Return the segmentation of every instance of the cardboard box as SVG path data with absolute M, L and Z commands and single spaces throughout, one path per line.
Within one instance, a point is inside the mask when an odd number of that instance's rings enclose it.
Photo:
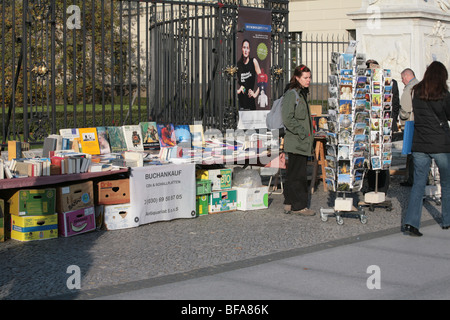
M 56 213 L 63 213 L 73 211 L 80 209 L 94 206 L 94 202 L 93 181 L 85 181 L 87 182 L 80 183 L 57 187 L 56 192 L 57 192 L 56 199 Z
M 103 223 L 106 230 L 114 230 L 130 228 L 139 226 L 139 216 L 131 214 L 131 203 L 126 204 L 108 205 L 104 205 L 100 207 L 103 217 Z
M 251 188 L 237 187 L 233 188 L 237 191 L 237 210 L 245 211 L 250 210 L 263 209 L 268 208 L 268 186 L 262 186 L 260 187 Z
M 5 238 L 5 221 L 4 200 L 2 199 L 0 199 L 0 242 L 4 242 Z
M 63 237 L 68 237 L 79 234 L 85 233 L 96 229 L 95 216 L 95 211 L 93 206 L 89 207 L 83 208 L 68 212 L 58 213 L 58 225 L 59 235 Z
M 11 215 L 11 239 L 22 241 L 26 241 L 43 240 L 57 238 L 58 236 L 58 215 L 55 213 L 50 215 L 36 216 L 23 216 Z
M 206 195 L 197 195 L 196 198 L 196 210 L 197 216 L 207 215 L 209 214 L 208 209 L 210 195 L 208 194 L 204 194 Z
M 214 213 L 234 211 L 237 209 L 237 191 L 233 189 L 231 190 L 227 190 L 212 192 L 210 196 L 209 213 Z
M 212 185 L 211 186 L 211 190 L 213 191 L 226 190 L 231 189 L 232 183 L 232 169 L 212 169 L 210 170 L 196 170 L 197 179 L 204 180 L 210 180 Z
M 56 188 L 48 188 L 46 189 L 31 189 L 25 190 L 25 189 L 17 191 L 8 201 L 9 203 L 9 210 L 10 214 L 14 215 L 25 216 L 32 216 L 51 215 L 55 214 L 56 196 Z
M 120 204 L 125 204 L 130 202 L 130 192 L 129 179 L 120 179 L 117 180 L 102 181 L 98 183 L 98 195 L 97 204 L 105 205 Z
M 310 111 L 311 115 L 315 115 L 317 116 L 322 115 L 322 105 L 310 105 Z

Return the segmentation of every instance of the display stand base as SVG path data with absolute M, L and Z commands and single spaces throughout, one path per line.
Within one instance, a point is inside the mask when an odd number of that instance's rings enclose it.
M 353 199 L 349 198 L 337 198 L 336 197 L 334 210 L 337 211 L 351 211 L 353 206 Z
M 362 207 L 364 206 L 368 206 L 369 207 L 369 211 L 374 211 L 375 207 L 381 207 L 386 208 L 386 211 L 391 211 L 392 209 L 392 204 L 390 200 L 386 200 L 385 197 L 385 193 L 379 192 L 370 192 L 365 194 L 365 201 L 363 202 L 359 202 L 358 205 Z
M 334 209 L 328 209 L 320 208 L 320 216 L 322 221 L 325 222 L 328 220 L 328 217 L 335 217 L 338 225 L 342 225 L 344 221 L 343 222 L 343 218 L 355 218 L 359 219 L 362 224 L 367 224 L 367 218 L 365 215 L 364 211 L 361 206 L 358 209 L 353 206 L 353 200 L 350 198 L 346 199 L 345 197 L 343 198 L 336 198 L 335 203 Z
M 381 203 L 385 201 L 385 193 L 381 192 L 369 192 L 365 194 L 364 199 L 366 203 Z

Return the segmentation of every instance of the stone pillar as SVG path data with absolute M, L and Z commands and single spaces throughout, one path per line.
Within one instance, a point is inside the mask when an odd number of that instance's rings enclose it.
M 450 0 L 362 0 L 362 6 L 358 11 L 347 14 L 355 22 L 358 45 L 357 52 L 366 53 L 367 57 L 377 60 L 383 68 L 392 70 L 394 79 L 398 81 L 401 94 L 403 87 L 400 74 L 403 69 L 410 68 L 414 70 L 417 78 L 421 80 L 428 65 L 434 60 L 442 62 L 450 72 L 449 40 L 450 36 Z

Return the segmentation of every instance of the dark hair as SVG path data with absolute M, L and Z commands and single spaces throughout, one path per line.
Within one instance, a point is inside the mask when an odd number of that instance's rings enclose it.
M 366 61 L 366 68 L 370 68 L 370 66 L 371 64 L 378 65 L 380 64 L 375 60 L 374 59 L 370 59 Z
M 430 64 L 426 70 L 422 81 L 419 82 L 413 89 L 416 96 L 423 100 L 440 100 L 447 94 L 448 90 L 447 81 L 448 77 L 448 73 L 446 68 L 441 62 L 435 61 Z
M 289 89 L 298 88 L 303 88 L 297 80 L 296 77 L 301 77 L 304 72 L 311 72 L 311 70 L 305 65 L 301 64 L 295 68 L 294 73 L 290 80 L 289 85 Z
M 250 48 L 250 41 L 246 38 L 244 38 L 241 44 L 241 50 L 242 48 L 244 43 L 247 42 L 248 42 L 249 46 L 249 50 Z M 244 57 L 242 53 L 241 54 L 240 60 L 243 61 L 244 61 Z M 249 58 L 250 60 L 250 55 Z

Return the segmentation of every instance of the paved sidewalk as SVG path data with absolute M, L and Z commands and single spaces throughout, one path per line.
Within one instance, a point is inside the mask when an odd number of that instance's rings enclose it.
M 205 275 L 166 284 L 158 284 L 152 281 L 145 281 L 135 284 L 136 288 L 129 287 L 129 291 L 117 294 L 102 296 L 100 290 L 98 299 L 108 299 L 158 300 L 162 299 L 201 300 L 272 300 L 322 300 L 372 300 L 376 299 L 391 300 L 399 299 L 403 300 L 450 299 L 450 276 L 448 263 L 450 258 L 450 231 L 442 229 L 435 224 L 422 228 L 423 238 L 414 238 L 398 233 L 396 229 L 379 232 L 373 234 L 315 246 L 305 249 L 297 249 L 235 264 L 236 268 L 232 270 L 219 272 L 212 270 L 205 270 Z
M 298 296 L 292 295 L 292 299 L 309 298 L 316 299 L 338 297 L 332 295 L 336 287 L 323 296 L 320 285 L 329 281 L 319 276 L 329 272 L 320 273 L 321 258 L 328 265 L 335 261 L 338 274 L 350 267 L 341 263 L 361 256 L 361 260 L 354 260 L 357 277 L 350 275 L 356 285 L 360 285 L 366 297 L 371 294 L 379 298 L 385 290 L 367 290 L 365 283 L 368 276 L 366 270 L 369 265 L 378 265 L 381 269 L 382 288 L 388 288 L 395 277 L 383 263 L 384 260 L 371 259 L 369 255 L 359 255 L 380 240 L 421 244 L 430 246 L 429 253 L 437 249 L 436 243 L 427 242 L 435 237 L 446 239 L 447 233 L 434 234 L 434 228 L 439 228 L 441 208 L 432 201 L 425 201 L 422 220 L 433 230 L 430 237 L 428 229 L 424 229 L 425 236 L 419 239 L 400 238 L 400 228 L 410 189 L 399 185 L 402 177 L 393 175 L 387 197 L 392 203 L 392 212 L 379 207 L 372 211 L 365 209 L 368 220 L 367 224 L 362 224 L 358 219 L 344 218 L 344 224 L 339 226 L 333 218 L 324 223 L 318 215 L 309 218 L 283 214 L 283 196 L 272 194 L 268 209 L 214 214 L 191 219 L 182 219 L 145 225 L 135 228 L 112 231 L 97 231 L 73 237 L 25 243 L 9 240 L 0 244 L 0 298 L 6 300 L 29 299 L 90 299 L 106 297 L 128 297 L 115 295 L 151 288 L 145 294 L 160 290 L 162 299 L 177 299 L 182 297 L 182 286 L 197 282 L 207 285 L 208 280 L 212 281 L 211 285 L 229 276 L 229 271 L 233 277 L 249 269 L 257 277 L 266 270 L 280 272 L 305 268 L 304 274 L 317 273 L 316 282 L 305 282 L 305 289 L 311 286 L 321 290 L 305 296 L 297 289 Z M 324 192 L 321 182 L 311 198 L 311 208 L 319 212 L 321 208 L 333 208 L 335 193 Z M 235 294 L 230 299 L 248 298 L 257 299 L 274 294 L 272 290 Z M 70 289 L 67 284 L 73 273 L 74 265 L 80 272 L 80 289 Z M 356 206 L 364 197 L 358 193 L 351 195 Z M 271 272 L 267 273 L 267 288 L 273 287 Z M 420 265 L 428 260 L 428 255 L 417 255 Z M 337 285 L 343 281 L 338 278 L 332 278 L 330 284 Z M 180 286 L 179 295 L 174 294 L 173 287 Z M 394 247 L 388 254 L 396 257 Z M 288 299 L 288 293 L 282 293 L 283 299 Z M 281 284 L 290 277 L 286 274 Z M 327 255 L 329 248 L 335 248 Z M 206 288 L 199 287 L 200 293 Z M 225 286 L 223 291 L 230 293 Z M 208 295 L 209 300 L 215 295 Z

